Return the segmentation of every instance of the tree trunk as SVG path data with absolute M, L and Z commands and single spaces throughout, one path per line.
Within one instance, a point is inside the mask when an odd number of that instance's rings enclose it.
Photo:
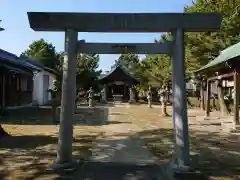
M 2 137 L 9 136 L 9 134 L 5 131 L 1 125 L 0 123 L 0 140 Z
M 226 105 L 224 98 L 223 90 L 221 82 L 223 81 L 219 80 L 217 82 L 217 88 L 218 98 L 220 109 L 221 114 L 222 116 L 229 115 L 229 111 Z

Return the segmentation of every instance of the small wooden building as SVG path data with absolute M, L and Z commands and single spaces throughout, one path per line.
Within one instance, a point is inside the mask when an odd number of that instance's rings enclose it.
M 220 103 L 224 106 L 224 98 L 223 100 L 225 83 L 223 81 L 233 82 L 233 112 L 234 116 L 233 119 L 236 124 L 240 124 L 239 117 L 239 105 L 240 95 L 239 97 L 240 89 L 240 43 L 238 43 L 229 47 L 224 50 L 213 60 L 194 73 L 201 81 L 201 107 L 206 111 L 206 116 L 210 116 L 210 111 L 211 85 L 212 83 L 216 83 L 217 89 L 218 99 Z M 227 107 L 220 107 L 221 110 Z
M 114 96 L 121 96 L 123 101 L 127 101 L 130 99 L 129 92 L 130 92 L 129 88 L 138 84 L 140 84 L 140 81 L 136 78 L 124 67 L 118 63 L 116 63 L 112 69 L 111 70 L 111 71 L 101 77 L 100 78 L 99 80 L 102 85 L 106 88 L 106 92 L 108 100 L 112 100 Z

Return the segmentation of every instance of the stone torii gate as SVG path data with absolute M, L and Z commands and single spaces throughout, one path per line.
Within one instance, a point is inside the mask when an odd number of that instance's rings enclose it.
M 185 81 L 184 76 L 185 72 L 184 61 L 184 32 L 194 32 L 215 31 L 220 28 L 221 20 L 221 16 L 216 13 L 73 13 L 51 12 L 28 12 L 28 16 L 31 28 L 36 31 L 61 31 L 65 32 L 65 46 L 64 67 L 62 87 L 62 94 L 58 150 L 56 163 L 60 165 L 72 163 L 72 145 L 73 119 L 75 98 L 76 62 L 76 58 L 77 52 L 84 53 L 111 54 L 117 54 L 125 52 L 129 52 L 141 54 L 158 54 L 163 53 L 172 56 L 172 66 L 173 96 L 174 100 L 173 107 L 173 117 L 176 143 L 175 148 L 177 160 L 177 165 L 182 166 L 189 166 L 189 147 L 188 124 L 185 87 Z M 171 32 L 173 36 L 173 40 L 158 44 L 156 43 L 149 43 L 138 44 L 131 43 L 123 44 L 107 43 L 87 43 L 83 41 L 78 41 L 78 32 Z

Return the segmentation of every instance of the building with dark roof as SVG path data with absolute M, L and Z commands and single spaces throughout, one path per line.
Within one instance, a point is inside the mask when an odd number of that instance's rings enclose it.
M 32 82 L 33 75 L 33 69 L 28 65 L 24 62 L 19 59 L 16 55 L 8 52 L 4 50 L 0 49 L 0 102 L 0 106 L 3 107 L 19 106 L 31 103 L 32 101 L 33 80 Z
M 107 73 L 101 76 L 100 77 L 99 79 L 100 83 L 106 87 L 107 94 L 107 98 L 110 100 L 111 99 L 115 96 L 121 96 L 123 101 L 128 101 L 129 99 L 129 88 L 133 86 L 134 85 L 140 84 L 140 82 L 127 68 L 123 67 L 120 63 L 116 63 L 111 70 Z

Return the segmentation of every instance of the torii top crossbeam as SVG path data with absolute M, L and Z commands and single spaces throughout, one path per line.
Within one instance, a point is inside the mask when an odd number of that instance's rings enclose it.
M 169 32 L 177 28 L 181 28 L 185 31 L 193 32 L 212 31 L 220 30 L 219 29 L 221 22 L 221 16 L 217 13 L 87 13 L 53 12 L 28 12 L 28 16 L 31 28 L 36 31 L 64 31 L 68 28 L 74 29 L 75 31 L 82 32 Z

